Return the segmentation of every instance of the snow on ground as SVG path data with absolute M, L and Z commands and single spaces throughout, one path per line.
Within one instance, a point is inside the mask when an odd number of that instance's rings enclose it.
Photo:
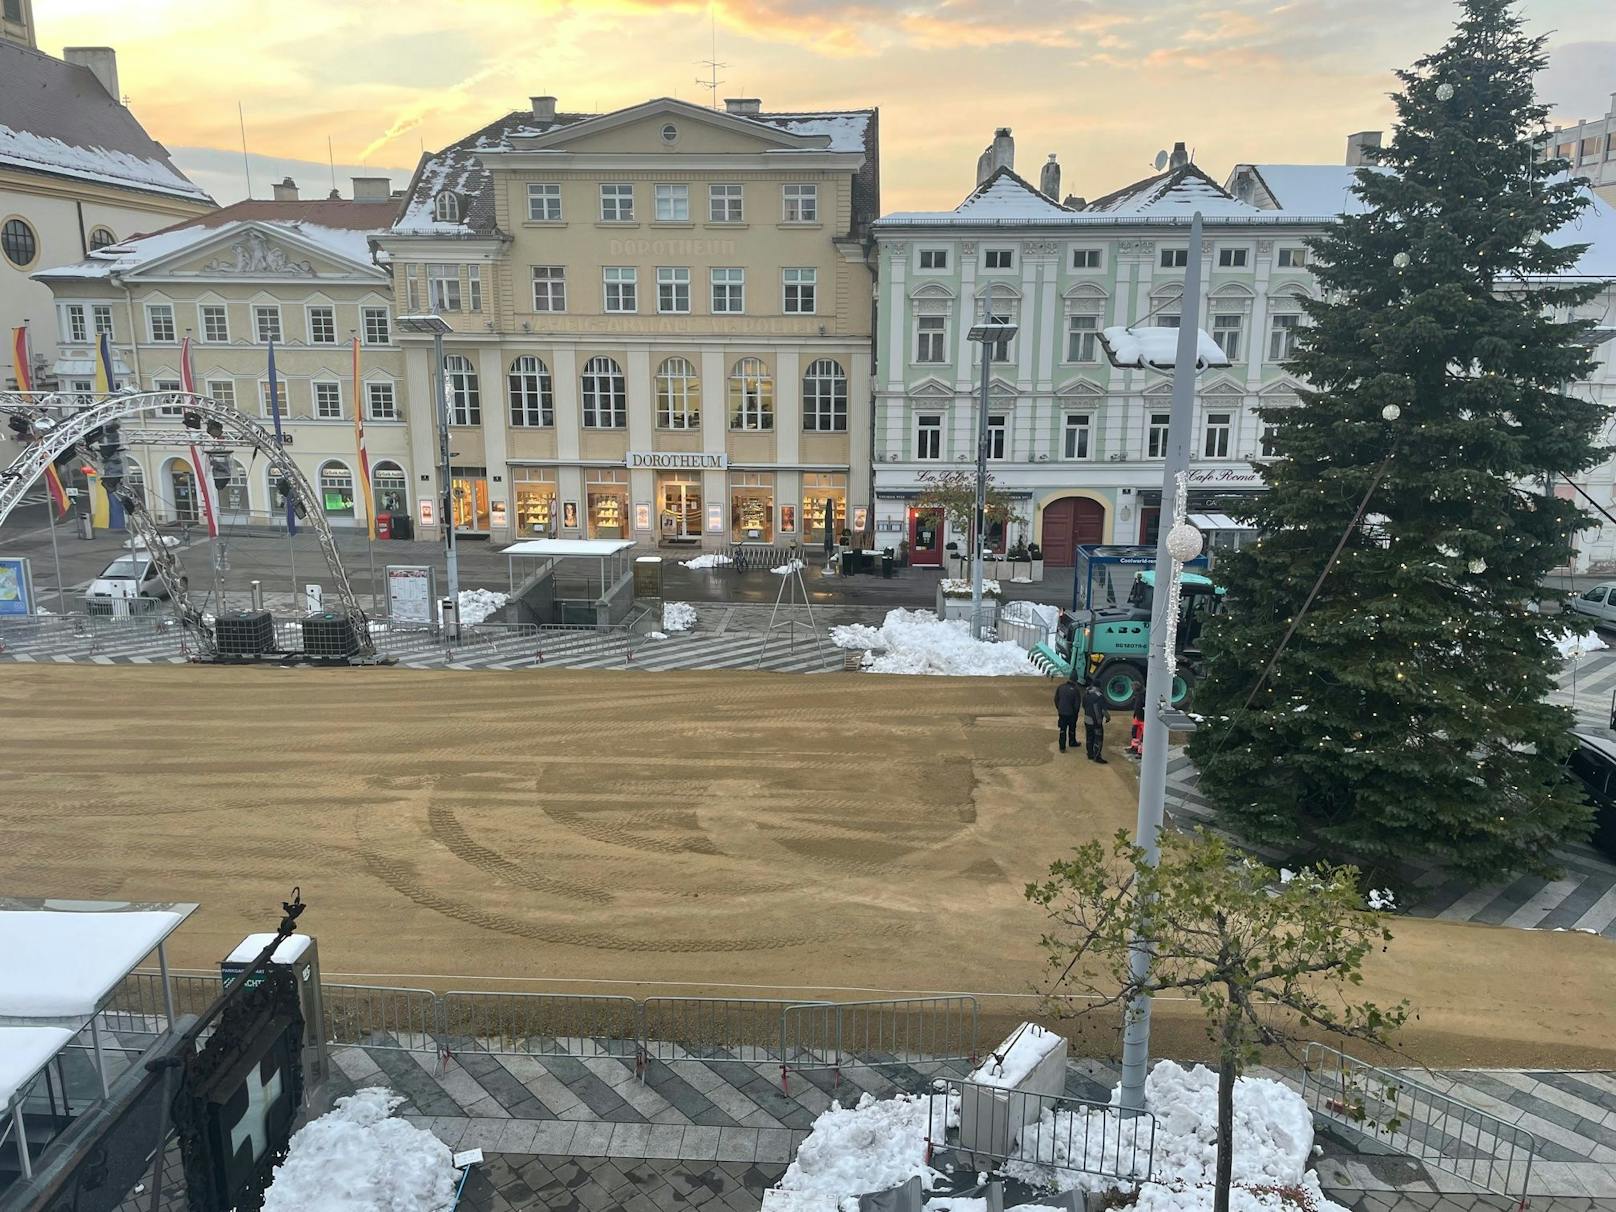
M 662 630 L 666 632 L 679 632 L 691 630 L 696 623 L 697 613 L 694 606 L 685 602 L 665 602 L 663 606 L 662 621 Z
M 966 620 L 939 620 L 933 612 L 924 610 L 912 611 L 900 608 L 888 612 L 879 630 L 858 624 L 832 628 L 831 639 L 835 646 L 852 649 L 884 648 L 882 655 L 866 657 L 864 669 L 878 673 L 977 676 L 1043 676 L 1028 660 L 1026 651 L 1013 643 L 976 641 Z
M 665 640 L 669 638 L 668 633 L 661 631 L 653 631 L 646 633 L 646 639 L 659 640 Z
M 504 606 L 509 600 L 509 594 L 483 589 L 460 590 L 458 597 L 458 608 L 462 625 L 474 626 L 483 622 L 492 614 Z
M 1573 659 L 1589 653 L 1609 649 L 1609 644 L 1594 631 L 1584 635 L 1577 635 L 1567 630 L 1554 640 L 1562 658 Z
M 405 1099 L 387 1088 L 371 1087 L 336 1101 L 335 1110 L 307 1124 L 292 1137 L 287 1159 L 277 1168 L 263 1203 L 264 1212 L 306 1212 L 317 1208 L 324 1212 L 446 1212 L 454 1205 L 456 1177 L 449 1148 L 430 1133 L 390 1114 Z
M 793 558 L 784 564 L 771 568 L 771 572 L 776 575 L 788 575 L 807 567 L 802 560 Z
M 681 562 L 684 567 L 697 570 L 717 568 L 727 566 L 733 563 L 732 558 L 718 553 L 707 553 L 689 560 Z
M 929 1190 L 937 1176 L 926 1162 L 926 1140 L 933 1115 L 937 1120 L 933 1136 L 940 1140 L 946 1127 L 958 1126 L 959 1098 L 955 1095 L 903 1095 L 879 1101 L 866 1092 L 854 1109 L 833 1105 L 817 1119 L 778 1186 L 783 1190 L 839 1200 L 896 1186 L 917 1175 Z

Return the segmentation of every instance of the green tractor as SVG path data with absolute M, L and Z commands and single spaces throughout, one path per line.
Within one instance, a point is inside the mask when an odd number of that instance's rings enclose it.
M 1123 603 L 1062 611 L 1051 640 L 1036 646 L 1029 657 L 1052 677 L 1071 678 L 1083 685 L 1097 684 L 1113 711 L 1130 711 L 1144 702 L 1149 655 L 1152 609 L 1155 591 L 1155 572 L 1135 571 Z M 1221 607 L 1224 591 L 1202 572 L 1182 572 L 1176 644 L 1179 660 L 1171 692 L 1171 705 L 1181 707 L 1188 701 L 1201 668 L 1199 638 L 1205 619 Z

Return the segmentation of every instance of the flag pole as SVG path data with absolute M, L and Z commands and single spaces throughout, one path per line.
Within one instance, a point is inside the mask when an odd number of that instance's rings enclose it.
M 47 513 L 49 520 L 49 528 L 58 594 L 58 613 L 64 615 L 68 613 L 65 600 L 65 586 L 60 561 L 56 529 L 56 511 L 54 502 L 50 500 L 47 492 Z
M 54 466 L 48 462 L 45 473 L 47 515 L 58 594 L 58 614 L 66 614 L 65 588 L 60 561 L 58 542 L 56 534 L 57 504 L 53 487 L 60 492 L 63 505 L 67 503 L 66 487 L 55 476 Z M 32 366 L 28 322 L 13 330 L 13 351 L 14 377 L 21 393 L 32 396 Z
M 352 373 L 352 397 L 357 463 L 358 488 L 357 499 L 363 501 L 366 514 L 367 555 L 372 601 L 372 617 L 379 616 L 378 584 L 375 571 L 373 546 L 376 536 L 376 521 L 375 504 L 363 422 L 363 407 L 360 356 L 360 340 L 357 331 L 351 331 Z

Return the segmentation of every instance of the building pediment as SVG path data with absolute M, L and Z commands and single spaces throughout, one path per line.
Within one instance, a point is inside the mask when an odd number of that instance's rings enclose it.
M 1302 384 L 1293 378 L 1287 377 L 1259 389 L 1258 395 L 1268 402 L 1275 397 L 1285 397 L 1293 400 L 1299 397 L 1299 393 L 1303 390 Z
M 909 387 L 907 393 L 910 397 L 932 399 L 946 398 L 952 399 L 955 394 L 953 387 L 941 379 L 934 377 L 929 377 Z
M 1199 390 L 1202 397 L 1211 396 L 1225 397 L 1230 396 L 1242 396 L 1246 393 L 1244 386 L 1230 377 L 1225 376 L 1204 382 Z
M 551 151 L 584 154 L 640 154 L 664 151 L 684 153 L 743 154 L 782 150 L 817 150 L 829 147 L 830 137 L 799 135 L 750 120 L 671 98 L 658 99 L 532 135 L 512 135 L 509 141 L 514 151 Z
M 1056 395 L 1064 399 L 1099 399 L 1106 395 L 1105 391 L 1091 382 L 1084 380 L 1072 380 L 1056 388 Z
M 164 257 L 155 258 L 126 274 L 131 281 L 176 277 L 212 279 L 315 281 L 324 279 L 365 277 L 372 280 L 383 275 L 376 266 L 335 251 L 330 245 L 302 236 L 293 225 L 249 223 L 232 224 L 210 237 Z
M 1076 302 L 1101 302 L 1108 298 L 1108 293 L 1098 285 L 1088 282 L 1079 282 L 1070 287 L 1065 291 L 1063 296 L 1066 300 Z

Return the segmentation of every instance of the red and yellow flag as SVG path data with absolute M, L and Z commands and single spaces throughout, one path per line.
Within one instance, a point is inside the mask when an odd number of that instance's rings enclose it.
M 363 423 L 363 412 L 362 385 L 360 371 L 360 341 L 356 335 L 352 340 L 353 382 L 353 410 L 360 493 L 364 503 L 369 536 L 372 541 L 376 538 L 376 522 L 370 470 Z
M 12 341 L 14 373 L 18 390 L 22 392 L 32 391 L 28 335 L 28 328 L 24 325 L 14 329 Z
M 65 516 L 70 510 L 70 501 L 64 485 L 56 468 L 53 463 L 47 463 L 44 474 L 47 490 L 51 501 L 56 508 L 58 517 Z

